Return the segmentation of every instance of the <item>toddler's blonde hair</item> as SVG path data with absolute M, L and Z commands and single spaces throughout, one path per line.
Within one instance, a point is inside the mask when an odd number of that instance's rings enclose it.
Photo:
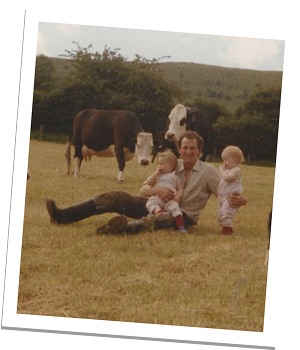
M 176 169 L 177 165 L 177 158 L 174 153 L 167 151 L 168 152 L 164 152 L 159 155 L 158 160 L 161 159 L 163 159 L 172 164 L 172 167 L 173 171 Z
M 223 160 L 223 156 L 227 156 L 232 157 L 237 159 L 239 163 L 243 162 L 245 160 L 243 154 L 242 150 L 239 147 L 230 145 L 231 146 L 228 146 L 223 150 L 221 156 Z

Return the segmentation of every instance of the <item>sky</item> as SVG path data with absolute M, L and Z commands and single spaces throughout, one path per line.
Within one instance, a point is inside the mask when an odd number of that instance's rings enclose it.
M 76 50 L 76 45 L 72 42 L 76 42 L 83 48 L 87 48 L 91 43 L 92 47 L 89 52 L 97 52 L 101 53 L 106 46 L 113 50 L 118 48 L 120 54 L 128 60 L 134 59 L 136 54 L 150 60 L 154 58 L 159 59 L 166 56 L 171 56 L 160 61 L 165 62 L 190 62 L 224 67 L 270 71 L 283 71 L 284 51 L 284 40 L 249 38 L 227 36 L 194 34 L 148 30 L 128 29 L 57 23 L 39 22 L 37 46 L 37 55 L 42 54 L 51 57 L 59 57 L 66 54 L 65 50 Z

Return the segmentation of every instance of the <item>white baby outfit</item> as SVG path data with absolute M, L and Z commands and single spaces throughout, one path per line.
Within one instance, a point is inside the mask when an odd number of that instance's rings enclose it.
M 218 213 L 218 220 L 223 227 L 232 227 L 233 217 L 237 212 L 239 208 L 233 208 L 229 206 L 229 202 L 228 200 L 231 194 L 242 194 L 242 179 L 240 175 L 238 178 L 231 182 L 226 181 L 221 177 L 218 189 L 218 198 L 219 202 Z
M 165 210 L 170 213 L 173 217 L 175 217 L 179 215 L 183 215 L 179 207 L 179 203 L 173 200 L 168 201 L 170 202 L 165 203 L 157 196 L 151 196 L 148 201 L 147 200 L 146 206 L 150 214 L 151 213 L 152 213 L 155 208 L 159 207 Z M 175 196 L 177 192 L 176 187 L 176 174 L 174 170 L 174 172 L 160 175 L 156 181 L 155 185 L 162 187 L 171 189 L 174 193 Z

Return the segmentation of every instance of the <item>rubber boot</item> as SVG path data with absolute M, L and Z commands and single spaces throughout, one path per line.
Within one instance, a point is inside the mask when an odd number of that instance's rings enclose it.
M 107 224 L 104 225 L 97 228 L 96 233 L 99 234 L 119 234 L 123 232 L 125 228 L 128 223 L 126 216 L 122 215 L 118 215 L 120 216 L 116 216 L 109 220 Z
M 52 199 L 46 199 L 46 207 L 48 212 L 50 216 L 50 222 L 57 224 L 67 224 L 75 222 L 80 221 L 91 216 L 98 214 L 98 212 L 96 208 L 93 200 L 87 201 L 74 206 L 63 209 L 58 208 L 55 203 Z
M 132 221 L 128 222 L 125 228 L 124 227 L 124 232 L 131 234 L 133 234 L 141 232 L 146 230 L 148 231 L 152 231 L 154 227 L 154 225 L 148 222 L 144 219 L 139 219 Z
M 152 224 L 148 222 L 144 219 L 139 219 L 132 221 L 128 221 L 126 217 L 122 215 L 121 215 L 114 217 L 108 221 L 108 223 L 104 225 L 97 228 L 97 234 L 135 234 L 145 230 L 152 230 L 153 226 Z

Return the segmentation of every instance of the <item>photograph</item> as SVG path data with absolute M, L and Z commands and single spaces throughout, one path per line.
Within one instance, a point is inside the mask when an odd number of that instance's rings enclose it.
M 291 153 L 293 136 L 282 142 L 290 113 L 285 113 L 285 72 L 290 73 L 286 36 L 257 36 L 223 31 L 211 32 L 176 30 L 159 26 L 117 25 L 117 21 L 87 20 L 83 12 L 73 16 L 53 15 L 30 9 L 19 12 L 19 50 L 15 58 L 13 111 L 16 119 L 10 137 L 9 178 L 6 228 L 8 232 L 4 279 L 2 328 L 14 333 L 21 330 L 39 332 L 35 336 L 41 338 L 43 330 L 55 336 L 78 335 L 78 346 L 88 338 L 95 338 L 112 346 L 122 341 L 142 342 L 149 347 L 161 341 L 165 349 L 196 344 L 203 349 L 222 346 L 228 348 L 282 349 L 282 339 L 275 333 L 282 321 L 276 323 L 275 316 L 287 310 L 285 302 L 293 305 L 290 295 L 296 291 L 279 281 L 291 281 L 296 256 L 292 252 L 296 245 L 291 243 L 296 216 L 296 204 L 288 209 L 286 196 L 287 168 L 297 161 Z M 278 285 L 288 294 L 278 303 L 283 294 Z

